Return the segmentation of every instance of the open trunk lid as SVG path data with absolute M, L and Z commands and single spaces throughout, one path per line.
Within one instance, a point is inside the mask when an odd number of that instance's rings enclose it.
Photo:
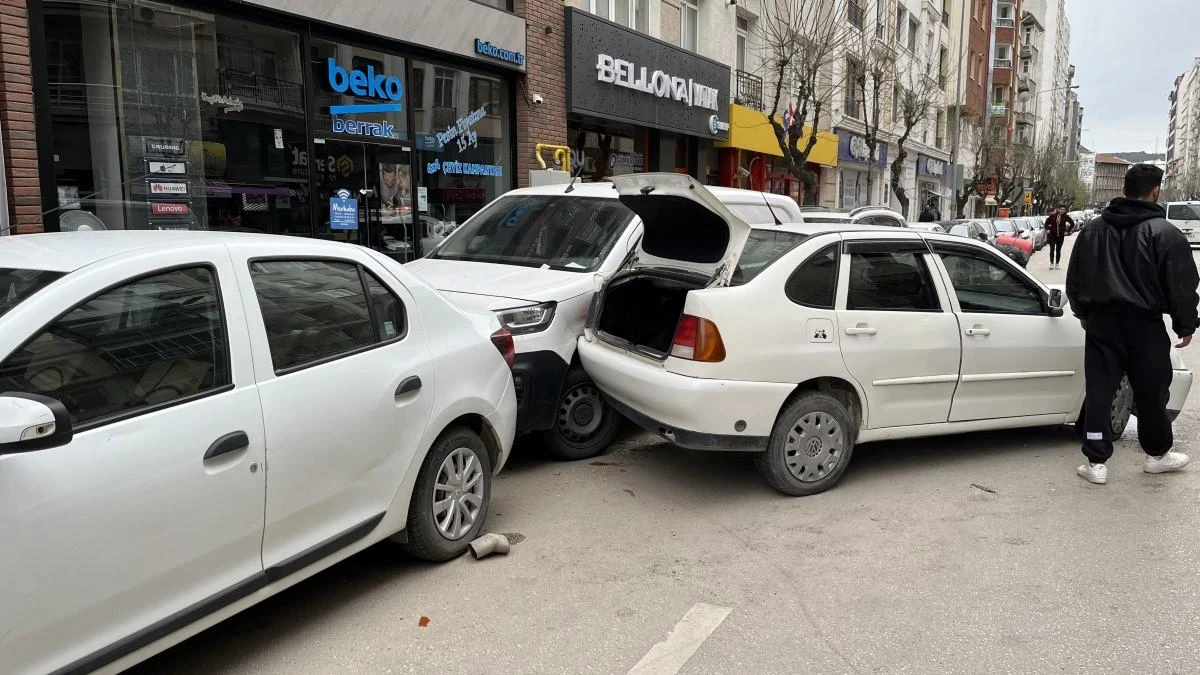
M 631 268 L 669 268 L 702 274 L 711 286 L 728 285 L 752 228 L 732 213 L 707 189 L 688 175 L 669 173 L 643 173 L 613 176 L 612 180 L 622 202 L 639 216 L 643 225 L 643 234 L 634 255 L 625 264 Z

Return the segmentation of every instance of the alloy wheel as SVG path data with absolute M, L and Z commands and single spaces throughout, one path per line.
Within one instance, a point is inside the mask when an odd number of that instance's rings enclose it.
M 460 447 L 453 450 L 443 461 L 438 471 L 433 493 L 433 513 L 436 526 L 440 534 L 450 540 L 455 540 L 467 535 L 480 517 L 484 498 L 484 476 L 482 467 L 475 454 L 470 448 Z

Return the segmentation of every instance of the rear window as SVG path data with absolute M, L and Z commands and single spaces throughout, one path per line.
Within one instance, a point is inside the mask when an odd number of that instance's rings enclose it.
M 1174 204 L 1168 205 L 1167 212 L 1167 219 L 1172 220 L 1200 220 L 1200 204 Z
M 806 213 L 803 217 L 805 223 L 822 224 L 847 224 L 851 223 L 851 219 L 847 217 L 814 215 Z
M 40 270 L 5 268 L 0 268 L 0 317 L 54 281 L 62 277 L 65 273 Z
M 526 195 L 503 197 L 490 204 L 455 231 L 430 258 L 495 263 L 584 272 L 594 271 L 600 266 L 633 217 L 633 213 L 617 199 L 574 197 L 563 195 Z
M 741 285 L 751 281 L 775 261 L 806 239 L 807 235 L 795 233 L 760 229 L 756 229 L 751 231 L 745 246 L 739 259 L 739 264 L 731 280 L 731 285 Z

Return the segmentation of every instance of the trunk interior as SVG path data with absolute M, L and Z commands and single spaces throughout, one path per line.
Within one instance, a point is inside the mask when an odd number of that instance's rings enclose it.
M 615 339 L 658 356 L 665 356 L 671 345 L 679 319 L 682 314 L 687 293 L 703 286 L 701 282 L 645 275 L 636 275 L 619 280 L 610 285 L 603 295 L 596 327 L 600 336 L 611 341 Z

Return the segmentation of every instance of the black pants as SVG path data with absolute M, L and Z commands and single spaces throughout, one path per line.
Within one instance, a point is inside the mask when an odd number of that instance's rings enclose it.
M 1050 251 L 1051 264 L 1059 264 L 1061 261 L 1061 257 L 1063 241 L 1060 237 L 1049 235 L 1047 237 L 1047 241 Z
M 1161 315 L 1139 311 L 1105 311 L 1092 314 L 1088 319 L 1085 353 L 1085 380 L 1086 392 L 1083 453 L 1093 463 L 1105 463 L 1114 454 L 1110 419 L 1115 395 L 1124 374 L 1128 376 L 1137 410 L 1139 438 L 1142 448 L 1150 456 L 1161 456 L 1173 446 L 1173 433 L 1166 409 L 1173 372 L 1170 356 L 1172 345 Z

